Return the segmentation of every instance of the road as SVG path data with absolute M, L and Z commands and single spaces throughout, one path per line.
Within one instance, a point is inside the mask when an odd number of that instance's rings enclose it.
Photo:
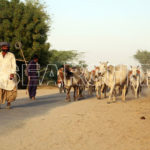
M 65 95 L 63 92 L 62 94 L 56 93 L 54 95 L 53 93 L 46 95 L 37 97 L 37 100 L 33 101 L 28 99 L 27 97 L 25 98 L 19 98 L 13 103 L 12 104 L 12 109 L 9 110 L 4 108 L 6 107 L 6 105 L 3 105 L 1 110 L 0 108 L 0 134 L 3 134 L 18 128 L 22 127 L 25 122 L 24 120 L 29 119 L 33 117 L 39 116 L 45 114 L 52 109 L 57 107 L 67 105 L 71 103 L 65 103 Z M 91 97 L 86 97 L 86 100 L 90 98 Z M 133 97 L 129 98 L 132 99 Z
M 43 94 L 43 96 L 38 97 L 36 101 L 30 101 L 26 98 L 18 99 L 13 105 L 13 109 L 9 110 L 3 109 L 0 110 L 0 136 L 1 150 L 50 150 L 48 149 L 57 150 L 75 150 L 79 149 L 90 150 L 94 149 L 97 150 L 103 149 L 101 150 L 120 150 L 125 148 L 135 150 L 140 150 L 138 149 L 146 150 L 150 149 L 150 143 L 149 145 L 150 137 L 150 103 L 149 90 L 143 91 L 141 98 L 135 99 L 132 93 L 128 93 L 126 103 L 121 102 L 121 97 L 117 97 L 116 103 L 107 104 L 107 99 L 97 100 L 95 96 L 91 97 L 88 96 L 83 100 L 76 102 L 71 103 L 67 103 L 64 101 L 65 97 L 65 94 L 57 94 L 52 90 L 47 90 L 47 95 L 44 93 L 45 89 L 40 93 L 39 91 L 38 94 Z
M 33 101 L 26 98 L 20 98 L 15 101 L 12 105 L 12 109 L 9 110 L 4 108 L 7 106 L 3 105 L 2 108 L 1 110 L 0 108 L 0 134 L 1 134 L 12 129 L 21 127 L 24 120 L 27 119 L 28 119 L 37 115 L 41 115 L 47 113 L 47 111 L 48 111 L 56 107 L 65 105 L 69 104 L 64 101 L 65 97 L 65 94 L 50 94 L 52 95 L 39 96 L 38 95 L 37 100 Z

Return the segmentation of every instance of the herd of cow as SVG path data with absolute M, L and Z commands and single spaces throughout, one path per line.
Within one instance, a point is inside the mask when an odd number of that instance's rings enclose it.
M 131 66 L 130 70 L 126 65 L 116 65 L 118 66 L 109 65 L 108 62 L 101 62 L 99 66 L 95 66 L 94 70 L 90 71 L 84 68 L 72 68 L 68 66 L 70 65 L 64 65 L 64 67 L 60 68 L 57 73 L 58 80 L 57 81 L 60 92 L 63 90 L 66 92 L 66 101 L 71 101 L 70 94 L 71 88 L 75 89 L 74 90 L 74 100 L 77 100 L 84 97 L 85 95 L 85 91 L 87 90 L 89 95 L 93 95 L 93 92 L 96 92 L 97 99 L 106 98 L 107 94 L 107 92 L 109 97 L 107 103 L 115 102 L 116 101 L 116 97 L 121 95 L 122 96 L 122 100 L 125 101 L 126 100 L 126 96 L 128 92 L 129 88 L 131 89 L 136 99 L 137 98 L 141 95 L 143 85 L 147 85 L 148 81 L 148 77 L 146 72 L 145 74 L 142 69 L 138 66 Z

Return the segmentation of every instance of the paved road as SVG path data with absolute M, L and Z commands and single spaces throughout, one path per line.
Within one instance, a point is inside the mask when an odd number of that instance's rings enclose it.
M 64 101 L 65 97 L 65 94 L 51 94 L 53 95 L 48 95 L 39 97 L 38 96 L 36 101 L 32 101 L 24 98 L 20 99 L 18 99 L 14 102 L 12 106 L 13 106 L 12 109 L 9 110 L 5 109 L 5 105 L 1 107 L 3 108 L 1 109 L 0 110 L 0 134 L 1 134 L 7 131 L 12 130 L 12 129 L 21 127 L 23 124 L 23 122 L 25 119 L 33 117 L 37 115 L 41 115 L 45 113 L 53 108 L 60 106 L 66 105 L 69 104 Z

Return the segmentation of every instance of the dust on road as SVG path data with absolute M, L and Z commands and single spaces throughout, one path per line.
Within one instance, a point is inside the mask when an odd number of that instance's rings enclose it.
M 31 107 L 31 108 L 24 108 L 25 113 L 27 109 L 29 113 L 33 111 L 38 113 L 42 107 L 42 109 L 46 108 L 47 110 L 45 113 L 40 113 L 40 115 L 33 116 L 29 118 L 26 118 L 20 122 L 19 126 L 13 129 L 6 133 L 0 135 L 1 150 L 9 150 L 13 149 L 18 150 L 109 150 L 150 150 L 150 97 L 146 95 L 149 93 L 147 90 L 141 98 L 135 100 L 132 95 L 128 95 L 126 104 L 118 99 L 116 103 L 108 104 L 106 99 L 98 100 L 94 97 L 93 97 L 80 101 L 66 104 L 61 106 L 61 104 L 64 104 L 64 95 L 60 95 L 56 94 L 46 97 L 45 101 L 49 101 L 53 99 L 55 101 L 60 101 L 56 105 L 61 101 L 60 107 L 54 107 L 52 110 L 51 104 L 46 104 L 42 106 Z M 13 110 L 18 109 L 22 110 L 23 108 L 17 107 Z M 145 119 L 140 118 L 145 116 Z M 37 109 L 36 111 L 32 109 Z M 48 106 L 50 109 L 48 110 Z

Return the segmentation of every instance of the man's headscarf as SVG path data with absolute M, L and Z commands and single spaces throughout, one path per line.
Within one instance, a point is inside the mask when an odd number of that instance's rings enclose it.
M 10 48 L 10 44 L 7 42 L 0 42 L 0 47 L 4 46 L 8 46 L 8 48 Z

